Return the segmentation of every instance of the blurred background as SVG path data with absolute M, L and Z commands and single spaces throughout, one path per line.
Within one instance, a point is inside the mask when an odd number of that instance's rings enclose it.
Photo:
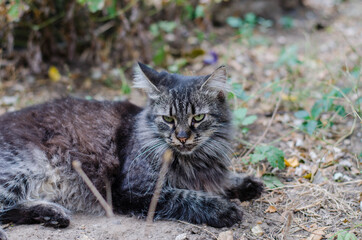
M 281 230 L 288 212 L 294 212 L 293 233 L 296 239 L 319 239 L 320 235 L 330 239 L 361 234 L 361 225 L 356 224 L 362 210 L 361 195 L 362 132 L 361 128 L 362 0 L 107 0 L 1 0 L 0 5 L 0 114 L 34 104 L 69 95 L 88 99 L 107 100 L 129 99 L 139 105 L 145 104 L 145 94 L 132 89 L 132 68 L 138 60 L 157 69 L 189 75 L 209 74 L 220 65 L 227 65 L 232 89 L 228 96 L 234 119 L 235 130 L 233 169 L 262 177 L 270 191 L 257 204 L 249 208 L 253 216 L 259 216 L 255 234 L 247 225 L 243 230 L 249 237 L 266 235 L 285 240 L 286 232 Z M 289 184 L 300 187 L 284 187 Z

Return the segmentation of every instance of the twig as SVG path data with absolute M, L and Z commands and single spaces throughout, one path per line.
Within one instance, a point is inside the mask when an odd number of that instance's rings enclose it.
M 342 141 L 353 133 L 356 125 L 356 121 L 357 119 L 355 116 L 353 123 L 353 124 L 349 132 L 337 140 L 335 144 L 333 145 L 336 146 Z
M 258 146 L 265 137 L 270 128 L 275 117 L 282 99 L 281 94 L 280 95 L 275 107 L 271 118 L 266 128 L 263 133 L 259 138 L 255 144 L 242 156 L 247 156 L 254 150 L 256 146 Z M 284 84 L 283 90 L 280 92 L 283 93 L 285 86 Z
M 194 227 L 196 227 L 202 230 L 211 235 L 214 239 L 218 239 L 218 238 L 215 234 L 208 230 L 204 228 L 197 225 L 186 222 L 179 220 L 177 221 L 184 224 L 190 225 Z
M 172 152 L 170 149 L 166 150 L 163 156 L 163 160 L 160 172 L 159 173 L 158 179 L 156 183 L 155 190 L 151 201 L 146 220 L 148 224 L 152 223 L 154 216 L 158 200 L 159 200 L 160 195 L 164 181 L 170 163 L 171 163 L 172 156 Z
M 114 215 L 112 209 L 104 199 L 102 196 L 91 181 L 82 169 L 81 166 L 81 162 L 77 160 L 76 160 L 72 162 L 72 165 L 73 167 L 81 177 L 86 184 L 97 199 L 106 212 L 106 216 L 110 218 L 110 217 L 114 217 Z
M 105 181 L 106 189 L 106 196 L 107 202 L 111 209 L 113 209 L 112 202 L 112 195 L 111 184 L 108 178 L 105 178 L 104 183 Z
M 286 225 L 285 223 L 283 238 L 285 240 L 289 239 L 288 238 L 290 229 L 292 221 L 293 221 L 293 215 L 292 211 L 289 211 L 287 214 Z

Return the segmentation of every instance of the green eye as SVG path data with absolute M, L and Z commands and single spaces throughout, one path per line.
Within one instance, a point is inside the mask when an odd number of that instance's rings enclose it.
M 163 120 L 168 123 L 173 123 L 174 121 L 174 119 L 172 117 L 168 116 L 164 116 L 166 115 L 162 116 Z
M 195 122 L 199 122 L 203 120 L 205 116 L 205 114 L 198 114 L 200 115 L 195 115 L 193 118 L 193 119 Z

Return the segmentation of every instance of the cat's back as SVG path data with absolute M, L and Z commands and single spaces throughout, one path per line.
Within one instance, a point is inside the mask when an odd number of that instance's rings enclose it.
M 8 140 L 26 140 L 35 143 L 44 143 L 57 136 L 64 135 L 68 135 L 72 138 L 77 138 L 85 140 L 87 137 L 91 141 L 95 135 L 112 135 L 119 128 L 129 128 L 129 124 L 133 123 L 133 119 L 142 109 L 127 101 L 117 102 L 105 101 L 87 100 L 68 97 L 45 103 L 25 108 L 18 111 L 6 113 L 0 116 L 0 134 Z
M 0 209 L 3 199 L 9 199 L 14 202 L 24 198 L 45 199 L 49 201 L 54 201 L 72 210 L 78 211 L 97 212 L 101 211 L 98 205 L 92 206 L 91 202 L 97 202 L 77 174 L 71 170 L 71 163 L 75 160 L 81 161 L 83 169 L 99 190 L 104 194 L 104 179 L 112 180 L 115 176 L 120 165 L 118 152 L 120 148 L 125 148 L 132 132 L 135 117 L 142 109 L 128 102 L 92 101 L 73 98 L 65 98 L 38 105 L 33 106 L 14 112 L 10 112 L 0 116 Z M 22 189 L 18 195 L 9 192 L 14 188 Z M 8 191 L 7 186 L 12 186 Z

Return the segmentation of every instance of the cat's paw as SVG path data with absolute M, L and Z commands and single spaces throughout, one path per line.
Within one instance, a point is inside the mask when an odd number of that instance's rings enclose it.
M 211 216 L 208 220 L 207 225 L 218 228 L 226 227 L 230 227 L 239 222 L 242 220 L 243 214 L 240 208 L 234 203 L 223 199 L 218 201 L 215 207 L 214 211 L 210 211 L 207 213 L 210 217 Z
M 237 198 L 241 201 L 248 201 L 257 198 L 259 198 L 264 190 L 264 185 L 261 181 L 256 178 L 249 176 L 247 176 L 247 177 L 240 179 L 237 184 L 230 189 L 231 197 L 236 198 Z
M 36 222 L 42 223 L 45 225 L 43 226 L 58 228 L 64 228 L 69 226 L 70 222 L 70 217 L 67 212 L 67 210 L 62 207 L 55 204 L 43 204 L 45 205 L 40 205 L 34 206 L 32 210 L 33 218 Z

